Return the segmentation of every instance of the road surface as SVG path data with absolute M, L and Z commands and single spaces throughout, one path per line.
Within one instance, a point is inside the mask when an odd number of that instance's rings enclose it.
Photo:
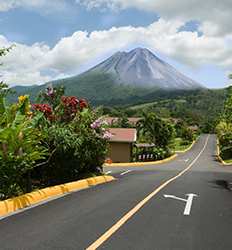
M 232 181 L 232 167 L 223 167 L 216 161 L 216 139 L 214 135 L 203 135 L 188 153 L 181 154 L 174 160 L 166 164 L 142 167 L 105 168 L 105 171 L 117 177 L 116 181 L 70 194 L 65 196 L 0 220 L 0 249 L 39 249 L 43 250 L 50 249 L 83 249 L 148 250 L 232 250 L 232 193 L 229 188 Z

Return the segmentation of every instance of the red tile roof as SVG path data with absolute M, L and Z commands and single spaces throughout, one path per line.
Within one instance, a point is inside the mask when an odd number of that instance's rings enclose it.
M 109 131 L 113 136 L 112 137 L 110 140 L 112 142 L 127 142 L 131 143 L 136 142 L 137 138 L 137 133 L 136 129 L 120 128 L 110 128 Z

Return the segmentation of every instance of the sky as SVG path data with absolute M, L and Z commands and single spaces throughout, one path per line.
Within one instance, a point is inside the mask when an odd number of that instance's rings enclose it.
M 14 45 L 9 54 L 0 60 L 3 64 L 0 68 L 0 77 L 11 86 L 20 85 L 42 84 L 49 81 L 76 75 L 90 68 L 118 51 L 128 51 L 136 47 L 145 47 L 149 49 L 161 58 L 188 76 L 209 88 L 221 88 L 230 85 L 227 75 L 232 72 L 232 29 L 231 22 L 232 0 L 226 0 L 171 0 L 58 0 L 0 0 L 0 48 Z

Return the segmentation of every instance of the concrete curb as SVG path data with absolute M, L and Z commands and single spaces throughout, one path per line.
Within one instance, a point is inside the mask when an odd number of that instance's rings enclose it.
M 217 157 L 221 164 L 225 166 L 232 166 L 232 163 L 227 163 L 221 158 L 220 153 L 219 141 L 217 138 Z
M 109 167 L 139 167 L 146 166 L 155 165 L 168 162 L 176 158 L 177 156 L 177 154 L 175 154 L 170 157 L 163 160 L 156 161 L 150 162 L 140 162 L 124 163 L 118 163 L 106 164 L 106 163 L 102 166 Z
M 100 184 L 106 183 L 114 180 L 116 179 L 112 176 L 104 175 L 106 176 L 99 176 L 85 179 L 73 182 L 46 188 L 36 191 L 29 193 L 13 198 L 2 201 L 0 201 L 0 217 L 17 211 L 18 210 L 34 205 L 43 201 L 49 200 L 51 198 L 61 195 L 76 191 L 83 189 Z
M 192 149 L 192 148 L 195 144 L 197 140 L 193 141 L 191 145 L 186 149 L 181 151 L 174 151 L 177 153 L 185 153 Z

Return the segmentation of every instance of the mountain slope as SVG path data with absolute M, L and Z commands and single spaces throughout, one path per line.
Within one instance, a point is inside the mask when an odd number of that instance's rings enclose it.
M 146 49 L 138 48 L 128 52 L 118 52 L 100 64 L 91 69 L 84 74 L 97 73 L 105 73 L 113 75 L 115 78 L 117 83 L 126 84 L 135 86 L 146 87 L 154 87 L 164 89 L 193 89 L 202 88 L 202 85 L 192 80 L 179 72 L 174 68 L 157 57 L 153 53 Z

